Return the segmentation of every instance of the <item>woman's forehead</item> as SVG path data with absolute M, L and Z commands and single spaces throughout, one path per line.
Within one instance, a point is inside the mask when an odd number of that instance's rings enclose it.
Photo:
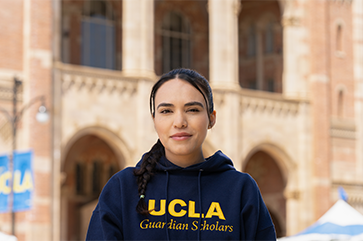
M 177 79 L 173 79 L 166 82 L 162 85 L 160 87 L 157 91 L 155 97 L 155 102 L 157 103 L 161 102 L 176 101 L 187 101 L 185 102 L 194 101 L 199 101 L 204 102 L 204 98 L 202 94 L 192 85 L 186 81 L 185 80 Z

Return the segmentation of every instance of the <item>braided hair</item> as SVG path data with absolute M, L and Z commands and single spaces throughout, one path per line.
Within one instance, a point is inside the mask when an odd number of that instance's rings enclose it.
M 180 79 L 185 81 L 189 83 L 197 89 L 202 95 L 208 107 L 207 109 L 208 113 L 208 118 L 210 118 L 210 114 L 214 111 L 212 90 L 206 78 L 201 75 L 193 70 L 181 68 L 182 69 L 175 69 L 163 75 L 154 85 L 151 92 L 149 101 L 150 105 L 150 111 L 153 117 L 155 117 L 155 96 L 158 89 L 166 82 L 173 79 Z M 140 168 L 135 169 L 134 174 L 137 178 L 138 188 L 138 193 L 140 197 L 139 201 L 136 207 L 136 211 L 141 214 L 147 216 L 149 213 L 145 200 L 145 196 L 146 190 L 147 185 L 153 175 L 155 171 L 156 164 L 165 153 L 164 147 L 159 139 L 153 146 L 150 151 L 145 154 L 142 159 Z

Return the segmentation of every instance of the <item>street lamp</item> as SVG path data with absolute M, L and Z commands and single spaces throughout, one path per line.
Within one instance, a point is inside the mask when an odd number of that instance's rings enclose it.
M 34 98 L 26 105 L 19 111 L 17 111 L 17 99 L 18 87 L 23 83 L 14 76 L 13 89 L 13 101 L 12 99 L 13 107 L 12 115 L 6 110 L 0 107 L 0 110 L 6 117 L 11 124 L 12 130 L 12 151 L 10 155 L 9 162 L 9 170 L 12 176 L 9 180 L 9 185 L 11 188 L 10 196 L 11 214 L 11 222 L 12 235 L 15 235 L 15 214 L 13 210 L 14 195 L 13 188 L 13 181 L 14 151 L 16 150 L 16 146 L 17 128 L 20 121 L 24 112 L 25 111 L 34 104 L 39 101 L 41 102 L 41 106 L 39 107 L 38 112 L 36 116 L 37 121 L 41 123 L 47 122 L 49 118 L 49 115 L 45 106 L 45 100 L 44 96 L 38 96 Z

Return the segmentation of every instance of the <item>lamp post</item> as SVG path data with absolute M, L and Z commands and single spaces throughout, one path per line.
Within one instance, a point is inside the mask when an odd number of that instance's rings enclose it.
M 22 81 L 18 80 L 15 76 L 13 80 L 13 84 L 12 115 L 6 110 L 0 107 L 0 111 L 6 116 L 11 125 L 12 131 L 12 144 L 11 149 L 12 149 L 9 160 L 9 172 L 11 173 L 11 177 L 9 180 L 9 185 L 11 190 L 9 198 L 10 205 L 11 211 L 11 229 L 12 235 L 15 235 L 15 213 L 13 210 L 14 197 L 13 186 L 14 157 L 14 152 L 17 148 L 16 144 L 17 140 L 17 132 L 18 124 L 21 119 L 24 112 L 25 111 L 34 104 L 40 101 L 41 105 L 36 116 L 37 121 L 43 123 L 49 119 L 49 115 L 45 106 L 44 100 L 45 100 L 44 96 L 38 96 L 30 100 L 30 102 L 26 105 L 19 111 L 17 109 L 17 104 L 18 98 L 17 100 L 18 89 L 20 85 L 21 87 Z

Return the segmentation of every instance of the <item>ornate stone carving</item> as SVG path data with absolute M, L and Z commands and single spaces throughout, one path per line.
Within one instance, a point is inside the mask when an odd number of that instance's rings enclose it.
M 283 27 L 294 26 L 299 26 L 301 25 L 301 21 L 300 18 L 294 16 L 291 16 L 287 17 L 283 17 L 281 23 Z
M 11 101 L 13 98 L 13 91 L 12 87 L 4 86 L 0 86 L 0 100 L 4 100 Z M 21 103 L 22 99 L 22 88 L 19 88 L 18 91 L 17 98 L 18 102 L 20 101 Z
M 293 199 L 297 200 L 300 199 L 300 192 L 296 190 L 287 191 L 287 189 L 284 193 L 285 198 L 288 199 Z
M 347 202 L 352 206 L 358 210 L 358 209 L 363 211 L 363 183 L 361 182 L 333 182 L 333 190 L 337 190 L 339 186 L 340 187 L 343 187 L 346 192 L 348 197 L 348 201 Z
M 356 129 L 354 121 L 341 119 L 332 118 L 331 121 L 330 131 L 330 135 L 333 137 L 339 138 L 350 139 L 355 139 L 356 137 Z
M 116 92 L 120 94 L 126 93 L 130 95 L 134 94 L 137 90 L 137 81 L 133 79 L 126 79 L 120 78 L 120 79 L 104 77 L 92 77 L 91 74 L 89 75 L 69 73 L 63 72 L 62 75 L 62 93 L 64 94 L 71 89 L 75 89 L 77 91 L 85 90 L 90 91 L 95 91 L 98 93 L 106 93 L 110 94 Z
M 11 124 L 7 119 L 1 116 L 0 117 L 0 138 L 6 143 L 11 142 L 12 131 Z
M 242 113 L 246 111 L 250 111 L 257 112 L 255 111 L 270 113 L 268 114 L 287 115 L 295 115 L 298 113 L 299 107 L 299 102 L 295 101 L 285 100 L 281 99 L 279 100 L 273 99 L 261 98 L 249 96 L 241 96 L 240 105 L 241 109 L 241 113 Z
M 353 0 L 331 0 L 332 2 L 343 5 L 347 5 L 350 6 L 352 4 Z
M 363 206 L 363 196 L 351 195 L 352 196 L 348 196 L 348 201 L 350 204 Z

